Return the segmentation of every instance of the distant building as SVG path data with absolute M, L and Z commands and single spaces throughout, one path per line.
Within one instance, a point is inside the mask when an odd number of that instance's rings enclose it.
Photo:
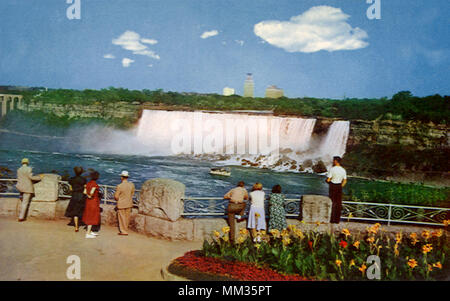
M 235 89 L 227 87 L 226 86 L 223 90 L 223 95 L 226 96 L 230 96 L 235 94 Z
M 253 78 L 251 73 L 248 73 L 244 85 L 244 97 L 254 97 L 254 83 Z
M 265 97 L 268 98 L 279 98 L 284 96 L 284 94 L 283 90 L 279 88 L 274 85 L 270 86 L 268 86 L 265 93 Z

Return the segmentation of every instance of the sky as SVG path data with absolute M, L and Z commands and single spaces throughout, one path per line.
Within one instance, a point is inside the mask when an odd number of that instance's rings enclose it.
M 170 0 L 0 0 L 0 85 L 41 86 L 52 88 L 93 89 L 116 87 L 184 92 L 221 93 L 224 87 L 232 87 L 242 96 L 246 73 L 252 73 L 255 81 L 255 96 L 262 97 L 267 86 L 274 85 L 282 88 L 287 97 L 321 97 L 341 99 L 345 97 L 371 98 L 390 97 L 399 91 L 408 90 L 418 96 L 450 94 L 450 2 L 445 0 L 412 1 L 408 0 Z M 377 1 L 380 5 L 371 10 Z M 78 1 L 81 9 L 76 11 Z

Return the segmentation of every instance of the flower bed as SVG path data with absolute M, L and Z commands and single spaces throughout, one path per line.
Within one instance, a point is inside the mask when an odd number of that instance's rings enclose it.
M 287 230 L 280 231 L 274 230 L 269 233 L 262 233 L 260 243 L 254 243 L 246 229 L 241 229 L 235 245 L 230 243 L 228 237 L 229 227 L 223 227 L 222 232 L 214 231 L 212 240 L 204 242 L 203 253 L 206 257 L 201 268 L 208 272 L 208 257 L 218 259 L 225 259 L 262 267 L 277 271 L 285 276 L 292 275 L 296 277 L 323 280 L 368 280 L 368 273 L 374 271 L 374 261 L 368 261 L 369 256 L 374 255 L 378 256 L 380 265 L 380 280 L 424 280 L 443 279 L 449 276 L 450 269 L 448 233 L 441 229 L 432 232 L 425 230 L 420 233 L 412 233 L 408 235 L 401 233 L 390 233 L 381 228 L 381 224 L 376 224 L 362 232 L 352 233 L 347 229 L 343 229 L 340 234 L 320 233 L 314 231 L 303 233 L 293 225 L 289 226 Z M 239 273 L 248 265 L 240 266 L 235 263 L 235 273 Z
M 174 260 L 168 269 L 170 273 L 187 278 L 191 280 L 196 280 L 233 281 L 239 280 L 246 281 L 302 281 L 307 279 L 298 275 L 284 275 L 269 268 L 259 267 L 253 264 L 242 262 L 231 261 L 215 258 L 203 256 L 202 252 L 196 251 L 192 251 L 185 254 L 185 255 Z

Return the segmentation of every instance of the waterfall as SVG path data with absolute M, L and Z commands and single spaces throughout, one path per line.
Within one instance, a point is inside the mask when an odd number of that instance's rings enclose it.
M 348 139 L 350 127 L 350 121 L 334 121 L 330 127 L 327 134 L 320 147 L 320 152 L 326 161 L 331 162 L 332 156 L 338 156 L 342 157 L 345 154 L 347 141 Z
M 136 132 L 136 137 L 139 143 L 147 147 L 147 154 L 162 156 L 185 155 L 220 161 L 226 164 L 232 164 L 274 168 L 282 170 L 296 170 L 299 164 L 308 159 L 315 161 L 321 159 L 329 163 L 332 156 L 344 154 L 349 133 L 349 121 L 337 121 L 333 123 L 321 143 L 317 146 L 317 138 L 312 139 L 312 133 L 317 119 L 285 117 L 280 117 L 269 115 L 252 115 L 236 113 L 194 112 L 178 111 L 144 110 Z

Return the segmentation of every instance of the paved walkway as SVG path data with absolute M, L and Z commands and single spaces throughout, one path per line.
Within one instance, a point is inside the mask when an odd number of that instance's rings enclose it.
M 132 232 L 126 237 L 117 235 L 117 229 L 109 226 L 102 226 L 100 236 L 95 239 L 84 239 L 85 231 L 81 229 L 78 233 L 74 233 L 74 228 L 67 226 L 67 220 L 50 221 L 28 220 L 20 224 L 15 219 L 1 217 L 0 222 L 0 280 L 67 280 L 66 271 L 69 266 L 66 262 L 68 256 L 73 255 L 79 256 L 81 260 L 81 280 L 103 280 L 107 281 L 122 280 L 162 280 L 160 272 L 161 268 L 169 263 L 172 259 L 182 255 L 187 251 L 201 248 L 201 242 L 173 242 L 151 238 Z

